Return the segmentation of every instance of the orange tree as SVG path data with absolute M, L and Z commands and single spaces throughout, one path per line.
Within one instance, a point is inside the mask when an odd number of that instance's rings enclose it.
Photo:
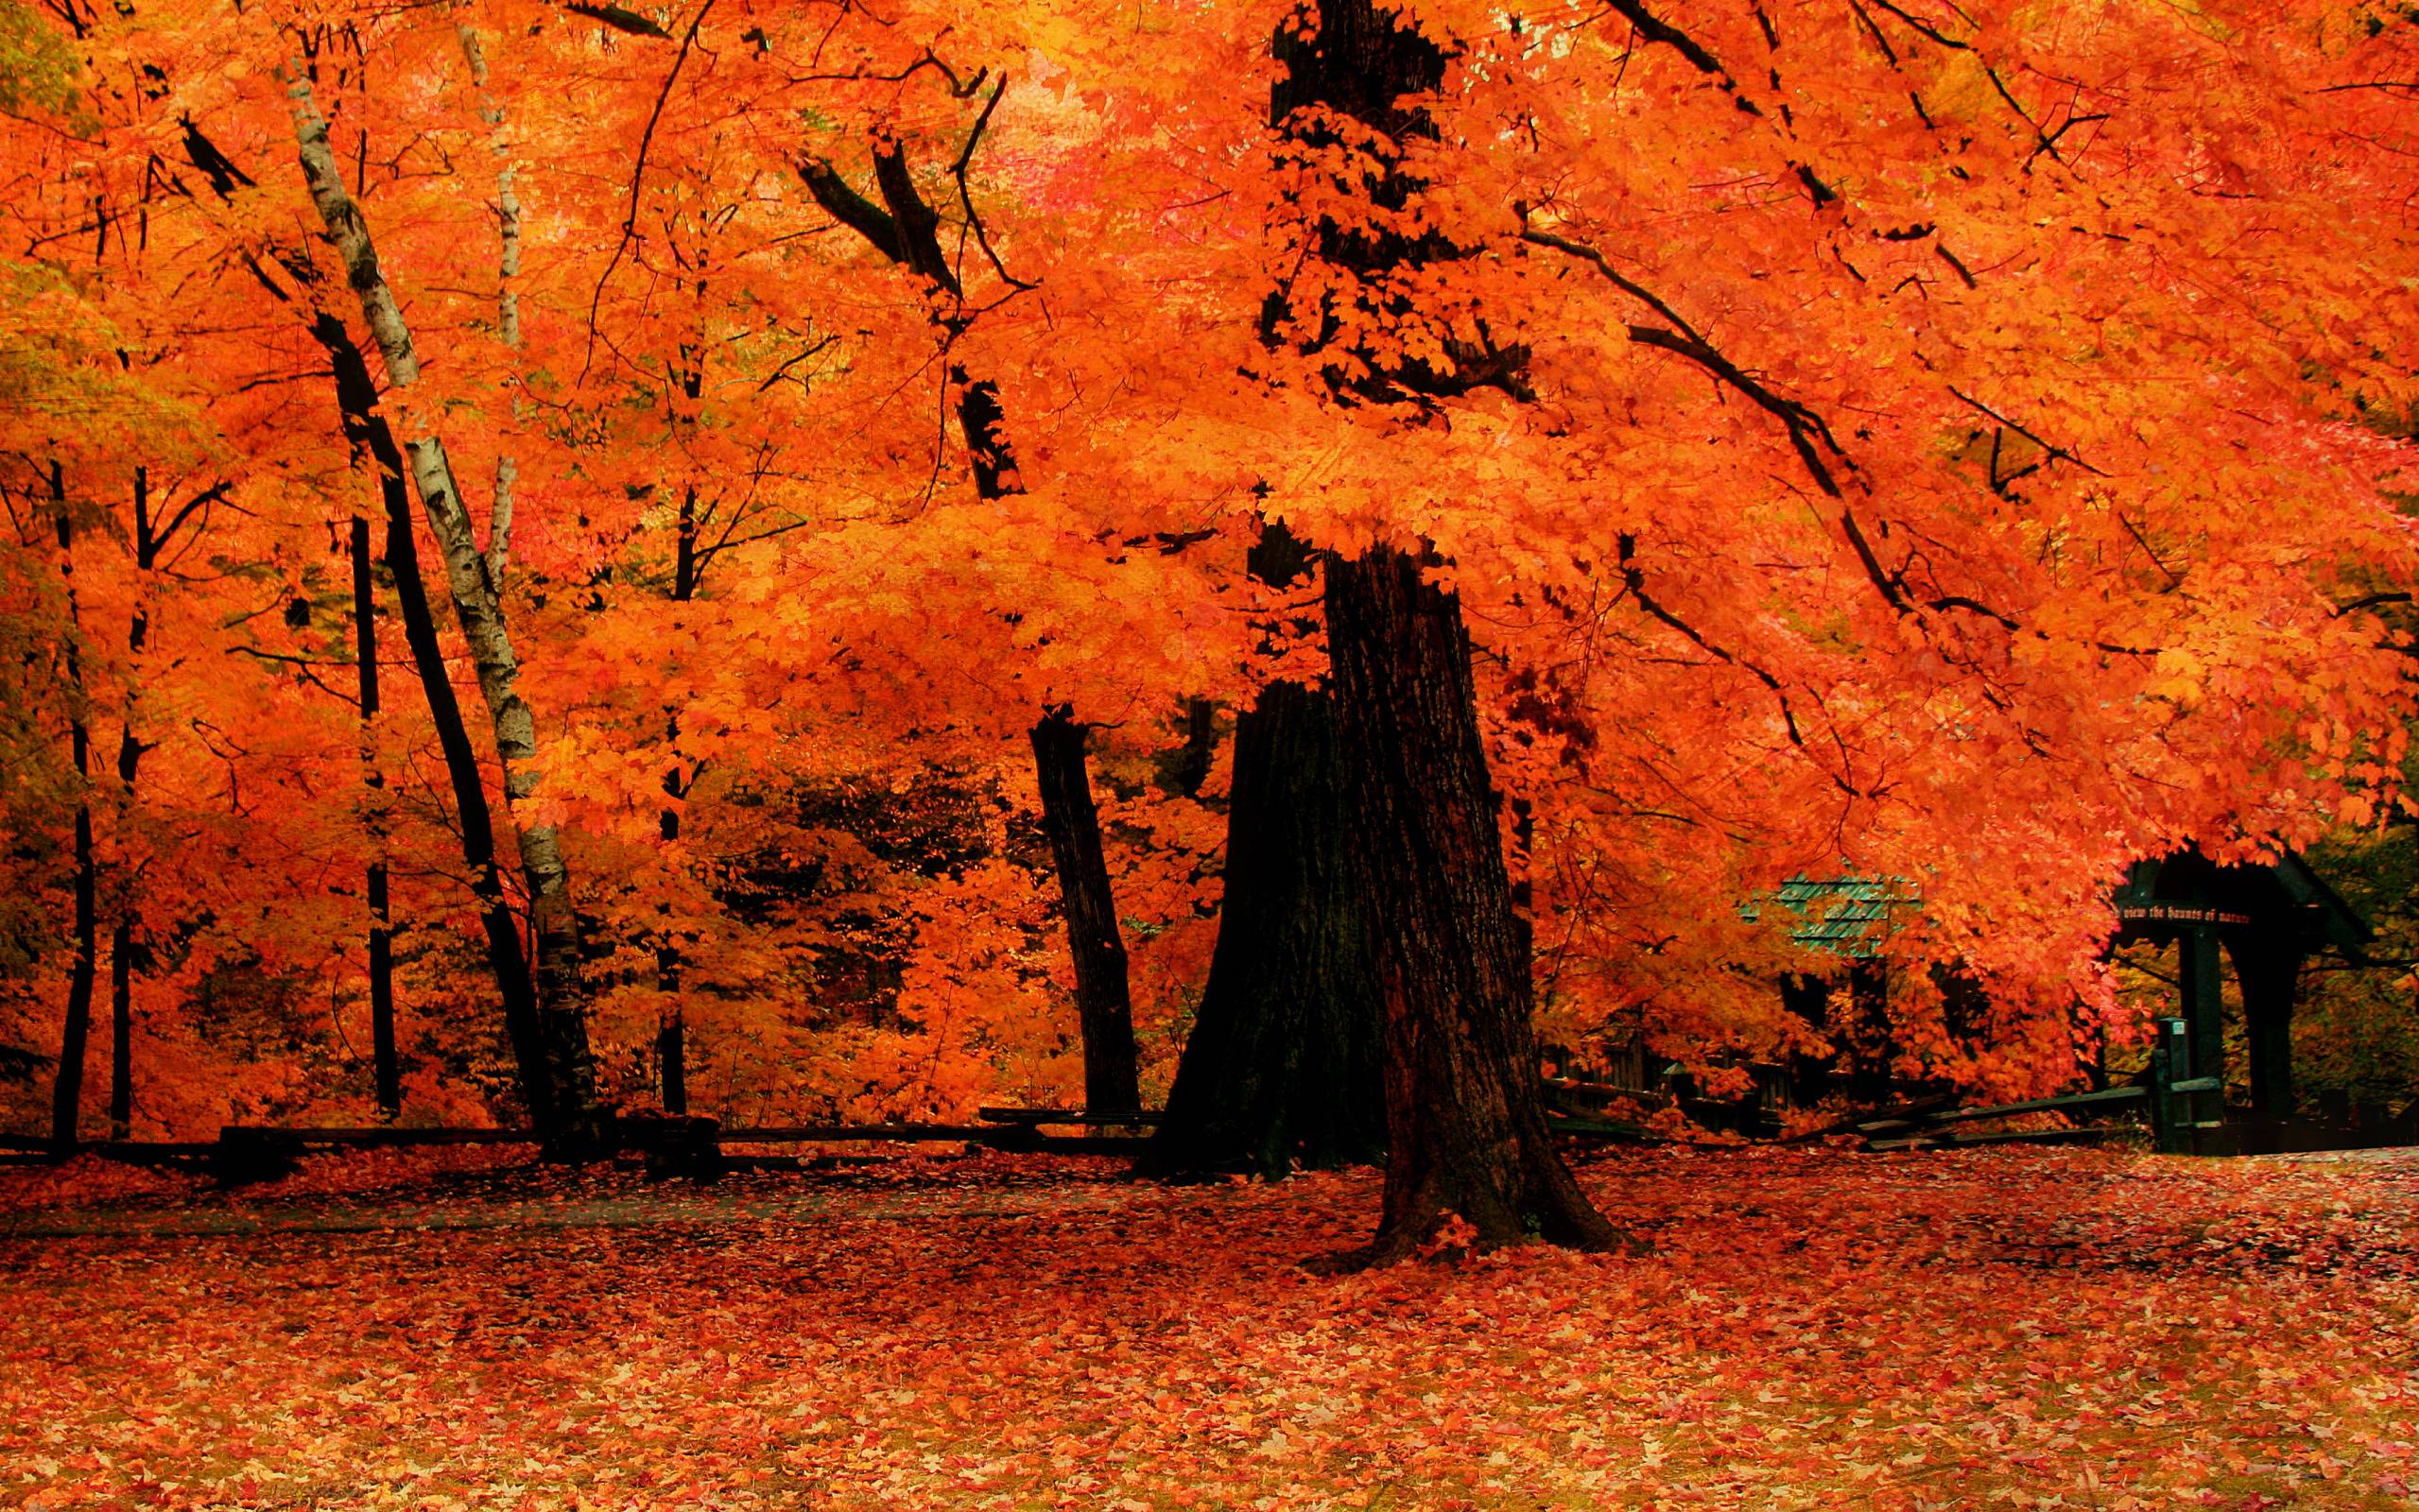
M 575 1131 L 596 1111 L 589 1011 L 652 994 L 667 1034 L 700 993 L 786 991 L 715 878 L 796 837 L 763 799 L 797 775 L 970 763 L 1024 808 L 1029 730 L 1067 705 L 1129 765 L 1174 738 L 1180 698 L 1237 710 L 1221 955 L 1289 963 L 1210 998 L 1228 1065 L 1276 1065 L 1260 1087 L 1211 1075 L 1204 1105 L 1250 1104 L 1207 1160 L 1366 1148 L 1367 1125 L 1312 1130 L 1322 1099 L 1382 1110 L 1392 1178 L 1376 1256 L 1415 1247 L 1452 1211 L 1485 1237 L 1608 1242 L 1547 1147 L 1531 1084 L 1536 1014 L 1565 1041 L 1619 1022 L 1690 1055 L 1799 1037 L 1751 971 L 1790 963 L 1737 902 L 1789 871 L 1842 865 L 1911 880 L 1925 902 L 1903 951 L 1982 976 L 1994 1006 L 1962 1039 L 1917 1002 L 1909 1053 L 1977 1084 L 2031 1086 L 2067 1065 L 2077 1001 L 2105 1018 L 2099 892 L 2116 861 L 2188 837 L 2217 849 L 2296 841 L 2392 802 L 2408 664 L 2373 610 L 2410 586 L 2410 541 L 2380 491 L 2405 450 L 2354 422 L 2409 396 L 2408 16 L 2362 5 L 1738 6 L 1164 6 L 561 8 L 504 0 L 441 13 L 294 4 L 239 18 L 188 7 L 9 22 L 43 60 L 6 126 L 41 194 L 11 202 L 16 309 L 61 289 L 130 332 L 146 382 L 191 400 L 175 455 L 248 470 L 243 558 L 301 562 L 314 524 L 378 516 L 407 481 L 439 546 L 458 626 L 410 637 L 424 702 L 486 707 L 484 728 L 390 711 L 381 737 L 301 683 L 328 760 L 402 772 L 434 733 L 462 824 L 457 833 L 532 1108 Z M 905 905 L 936 951 L 1029 959 L 1026 902 L 985 897 L 971 869 Z M 1132 783 L 1089 854 L 1190 853 L 1203 815 Z M 53 454 L 127 498 L 139 446 L 27 432 L 10 488 L 30 500 Z M 229 700 L 259 685 L 138 658 L 129 675 Z M 357 781 L 315 833 L 377 849 Z M 24 536 L 18 600 L 52 602 L 56 571 Z M 324 794 L 323 773 L 237 757 L 227 770 Z M 339 411 L 340 344 L 383 393 Z M 57 794 L 92 797 L 103 775 L 51 760 Z M 65 875 L 78 804 L 48 807 Z M 385 839 L 390 858 L 443 840 L 428 824 Z M 1061 902 L 1122 931 L 1133 903 Z M 312 405 L 268 402 L 307 372 Z
M 1701 966 L 1746 884 L 1830 858 L 1920 880 L 1923 954 L 1969 962 L 1999 988 L 1988 1044 L 1940 1049 L 1978 1079 L 2013 1081 L 2064 1056 L 2075 982 L 2106 1003 L 2089 965 L 2106 919 L 2095 897 L 2117 857 L 2192 835 L 2217 847 L 2307 839 L 2331 813 L 2368 814 L 2393 790 L 2408 664 L 2366 605 L 2409 582 L 2410 537 L 2379 489 L 2406 456 L 2353 422 L 2407 385 L 2413 244 L 2403 215 L 2410 18 L 2354 6 L 1985 9 L 1738 5 L 1670 20 L 1649 9 L 1338 6 L 1171 18 L 1166 51 L 1208 64 L 1184 106 L 1116 139 L 1135 160 L 1109 193 L 1193 180 L 1176 222 L 1203 292 L 1155 373 L 1187 372 L 1176 445 L 1251 465 L 1253 505 L 1325 548 L 1326 628 L 1389 1028 L 1390 1193 L 1376 1254 L 1400 1253 L 1458 1211 L 1490 1242 L 1531 1232 L 1600 1241 L 1543 1139 L 1529 1084 L 1530 980 L 1482 737 L 1516 748 L 1551 892 L 1537 909 L 1616 960 L 1650 942 Z M 1232 80 L 1273 79 L 1273 123 L 1253 130 Z M 1651 965 L 1620 989 L 1671 989 Z

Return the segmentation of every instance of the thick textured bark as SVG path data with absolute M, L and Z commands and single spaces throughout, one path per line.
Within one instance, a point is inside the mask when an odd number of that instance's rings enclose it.
M 1380 1230 L 1372 1245 L 1347 1261 L 1383 1263 L 1411 1254 L 1450 1212 L 1471 1223 L 1481 1245 L 1535 1238 L 1584 1247 L 1611 1247 L 1622 1238 L 1590 1205 L 1554 1146 L 1545 1120 L 1531 1019 L 1534 996 L 1530 962 L 1512 899 L 1476 711 L 1467 637 L 1457 599 L 1425 579 L 1419 558 L 1381 545 L 1358 559 L 1326 558 L 1331 674 L 1357 868 L 1374 935 L 1385 1024 L 1389 1155 Z
M 1469 644 L 1458 599 L 1424 578 L 1424 558 L 1381 541 L 1359 558 L 1324 557 L 1330 677 L 1363 914 L 1374 937 L 1385 1028 L 1389 1155 L 1380 1229 L 1370 1246 L 1331 1262 L 1330 1268 L 1391 1262 L 1417 1252 L 1450 1213 L 1468 1221 L 1481 1246 L 1537 1238 L 1591 1248 L 1617 1245 L 1622 1238 L 1590 1205 L 1549 1139 L 1541 1095 L 1527 930 L 1514 906 L 1475 706 Z M 1335 146 L 1328 112 L 1351 117 L 1374 132 L 1375 172 L 1358 168 L 1345 188 L 1390 211 L 1407 207 L 1421 186 L 1387 145 L 1436 134 L 1416 98 L 1442 82 L 1448 54 L 1405 20 L 1365 0 L 1320 0 L 1314 13 L 1280 26 L 1273 48 L 1284 70 L 1270 99 L 1277 128 L 1316 160 Z M 1485 344 L 1435 365 L 1373 349 L 1338 354 L 1326 381 L 1348 403 L 1422 410 L 1484 384 L 1519 395 L 1518 352 Z M 1362 298 L 1383 301 L 1399 272 L 1465 255 L 1433 230 L 1414 234 L 1322 218 L 1314 236 L 1315 256 L 1366 282 Z M 1273 327 L 1295 330 L 1316 311 L 1300 310 Z
M 97 956 L 97 873 L 89 787 L 91 745 L 81 665 L 80 627 L 74 571 L 74 532 L 60 463 L 51 463 L 49 479 L 69 614 L 65 654 L 68 686 L 71 753 L 80 790 L 74 821 L 75 908 L 74 953 L 61 1034 L 61 1046 L 53 1089 L 52 1143 L 62 1151 L 72 1149 L 78 1141 L 83 1079 Z
M 370 914 L 366 945 L 371 1006 L 374 1095 L 382 1117 L 391 1120 L 400 1113 L 401 1087 L 392 983 L 391 921 L 387 853 L 388 817 L 384 775 L 377 763 L 377 725 L 380 710 L 374 586 L 369 519 L 357 514 L 351 520 L 348 544 L 352 577 L 356 662 L 356 685 L 365 797 L 365 826 L 372 851 L 366 868 L 366 892 Z
M 1091 1112 L 1113 1115 L 1136 1113 L 1140 1108 L 1126 955 L 1102 848 L 1097 811 L 1091 795 L 1085 753 L 1086 729 L 1063 705 L 1049 711 L 1031 731 L 1045 831 L 1052 849 L 1076 977 L 1076 993 L 1083 1040 L 1086 1106 Z
M 345 435 L 376 464 L 386 524 L 385 558 L 394 583 L 406 642 L 435 727 L 455 800 L 465 867 L 479 909 L 482 930 L 523 1096 L 534 1127 L 544 1133 L 556 1129 L 554 1080 L 541 1038 L 536 989 L 496 859 L 492 812 L 475 751 L 447 668 L 423 576 L 405 479 L 405 458 L 382 414 L 366 366 L 336 316 L 321 313 L 312 330 L 330 359 Z
M 1253 1169 L 1275 1176 L 1293 1164 L 1328 1166 L 1380 1159 L 1387 1145 L 1376 967 L 1350 865 L 1345 796 L 1330 699 L 1325 691 L 1282 680 L 1269 685 L 1236 721 L 1222 903 L 1218 938 L 1203 996 L 1146 1164 L 1161 1172 Z M 1251 554 L 1253 575 L 1274 587 L 1287 586 L 1307 570 L 1306 553 L 1282 525 L 1271 524 Z
M 520 668 L 497 589 L 440 438 L 427 434 L 404 438 L 408 470 L 445 565 L 450 593 L 487 707 L 503 771 L 508 812 L 531 801 L 543 776 L 533 714 L 517 689 Z M 553 1104 L 547 1137 L 558 1148 L 593 1146 L 600 1140 L 602 1117 L 587 1031 L 579 946 L 568 872 L 553 825 L 517 823 L 519 854 L 536 946 L 537 1037 L 545 1060 Z M 366 222 L 346 189 L 302 62 L 288 69 L 287 83 L 301 163 L 312 199 L 341 258 L 394 387 L 407 389 L 419 376 L 419 360 L 410 332 L 382 273 Z

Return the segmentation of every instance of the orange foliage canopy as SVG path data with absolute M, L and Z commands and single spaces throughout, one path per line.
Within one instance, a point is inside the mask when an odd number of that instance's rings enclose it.
M 1633 1030 L 1684 1055 L 1797 1038 L 1764 982 L 1802 959 L 1738 903 L 1787 874 L 1845 868 L 1910 880 L 1925 906 L 1901 953 L 1978 971 L 1999 1005 L 1978 1040 L 1910 1020 L 1909 1049 L 1936 1070 L 2011 1088 L 2063 1074 L 2117 863 L 2190 838 L 2223 851 L 2380 818 L 2396 803 L 2410 663 L 2382 613 L 2419 571 L 2395 487 L 2415 345 L 2410 13 L 2366 0 L 1992 3 L 1415 4 L 1406 12 L 1452 54 L 1430 141 L 1282 146 L 1266 115 L 1280 4 L 576 5 L 56 5 L 0 9 L 4 387 L 13 770 L 10 931 L 37 944 L 63 927 L 68 810 L 94 794 L 106 889 L 139 916 L 147 1031 L 211 1078 L 153 1094 L 151 1125 L 207 1121 L 241 1063 L 237 1107 L 297 1107 L 320 1094 L 303 1058 L 230 1040 L 208 994 L 258 966 L 356 1024 L 362 798 L 335 533 L 377 494 L 340 430 L 311 318 L 358 316 L 296 167 L 288 86 L 306 79 L 422 353 L 421 380 L 383 399 L 399 433 L 441 436 L 496 551 L 546 774 L 512 822 L 562 824 L 591 944 L 608 1070 L 637 1082 L 665 999 L 687 1003 L 728 1049 L 717 1096 L 900 1110 L 1070 1086 L 1058 962 L 1029 885 L 1022 733 L 1040 706 L 1068 701 L 1099 726 L 1114 864 L 1136 941 L 1146 1049 L 1165 1064 L 1206 960 L 1217 816 L 1152 776 L 1183 697 L 1236 701 L 1320 653 L 1241 561 L 1263 516 L 1325 546 L 1433 541 L 1474 628 L 1496 780 L 1530 815 L 1512 843 L 1530 879 L 1548 1036 Z M 369 753 L 394 784 L 397 914 L 424 932 L 404 996 L 433 1022 L 477 1000 L 425 722 L 392 693 Z M 816 203 L 800 170 L 821 163 L 866 196 L 902 173 L 936 215 L 946 277 L 900 266 Z M 1451 242 L 1470 254 L 1364 282 L 1302 253 L 1317 221 Z M 1406 424 L 1322 401 L 1330 383 L 1412 366 L 1493 380 Z M 823 821 L 800 794 L 949 806 L 954 859 Z M 978 498 L 953 405 L 970 382 L 996 385 L 1021 491 Z M 906 959 L 905 979 L 845 1030 L 798 1013 L 848 962 Z M 123 550 L 135 467 L 180 520 L 170 558 L 144 569 Z M 10 976 L 20 1041 L 56 1035 L 57 951 Z M 1363 155 L 1403 152 L 1427 187 L 1398 206 L 1339 192 Z M 491 1051 L 432 1045 L 416 1099 L 492 1074 Z M 76 521 L 72 616 L 44 491 L 55 461 Z M 67 766 L 63 730 L 79 710 L 102 744 L 89 781 Z M 104 769 L 121 725 L 150 748 L 131 784 Z

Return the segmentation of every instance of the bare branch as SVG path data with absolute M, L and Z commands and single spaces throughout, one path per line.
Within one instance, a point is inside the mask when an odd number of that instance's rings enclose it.
M 637 213 L 648 151 L 669 94 L 694 45 L 700 26 L 717 0 L 704 0 L 683 36 L 681 47 L 651 109 L 633 161 L 628 203 L 616 248 L 594 290 L 589 317 L 589 340 L 580 375 L 583 381 L 593 358 L 596 335 L 596 316 L 603 291 L 635 236 Z

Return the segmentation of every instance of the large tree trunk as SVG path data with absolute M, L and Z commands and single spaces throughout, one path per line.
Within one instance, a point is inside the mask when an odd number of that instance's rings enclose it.
M 1091 794 L 1085 753 L 1086 728 L 1075 721 L 1068 707 L 1051 709 L 1031 731 L 1045 830 L 1053 853 L 1076 977 L 1076 993 L 1083 1040 L 1086 1108 L 1095 1114 L 1130 1115 L 1140 1108 L 1126 956 L 1106 867 L 1097 812 Z
M 1269 685 L 1236 721 L 1222 907 L 1209 978 L 1146 1165 L 1158 1172 L 1253 1169 L 1276 1177 L 1294 1164 L 1327 1166 L 1378 1160 L 1386 1148 L 1380 1011 L 1372 945 L 1350 866 L 1345 794 L 1330 698 L 1322 690 L 1282 680 Z M 1281 589 L 1307 571 L 1307 553 L 1281 524 L 1270 524 L 1251 555 L 1253 576 Z
M 365 877 L 370 918 L 367 935 L 367 964 L 371 1006 L 374 1095 L 382 1118 L 392 1120 L 400 1114 L 401 1088 L 392 984 L 391 924 L 387 852 L 389 818 L 384 778 L 377 762 L 377 726 L 380 711 L 374 582 L 368 517 L 356 513 L 351 520 L 348 541 L 352 578 L 356 662 L 356 683 L 365 797 L 365 825 L 371 850 Z
M 51 462 L 49 479 L 69 614 L 65 651 L 71 752 L 79 787 L 74 822 L 75 905 L 74 954 L 62 1024 L 60 1052 L 53 1088 L 52 1143 L 63 1154 L 78 1143 L 84 1070 L 96 969 L 97 942 L 97 877 L 90 792 L 90 736 L 80 651 L 80 624 L 74 571 L 74 529 L 60 462 Z
M 543 776 L 533 714 L 517 689 L 520 666 L 489 562 L 480 548 L 443 444 L 434 433 L 405 438 L 410 474 L 443 559 L 457 616 L 474 662 L 502 764 L 508 812 L 531 802 Z M 579 938 L 566 866 L 552 824 L 518 822 L 520 858 L 536 947 L 537 1038 L 545 1061 L 553 1098 L 547 1140 L 559 1150 L 596 1146 L 603 1133 L 593 1058 L 588 1040 Z M 337 250 L 395 387 L 407 388 L 418 379 L 419 361 L 410 332 L 380 268 L 366 222 L 347 191 L 308 84 L 307 65 L 298 60 L 286 72 L 300 157 L 311 197 Z
M 545 1135 L 556 1128 L 554 1078 L 539 1031 L 538 1001 L 516 918 L 506 894 L 493 846 L 494 825 L 477 757 L 447 667 L 423 581 L 405 478 L 405 459 L 382 414 L 365 364 L 337 317 L 322 312 L 312 331 L 330 357 L 345 435 L 376 463 L 386 524 L 386 559 L 394 582 L 406 642 L 435 727 L 456 804 L 464 862 L 475 900 L 523 1096 L 533 1126 Z
M 1419 558 L 1382 545 L 1355 560 L 1328 555 L 1326 589 L 1332 683 L 1364 908 L 1374 929 L 1385 1026 L 1389 1153 L 1381 1226 L 1374 1242 L 1343 1262 L 1383 1263 L 1409 1256 L 1452 1213 L 1472 1224 L 1480 1246 L 1535 1238 L 1589 1248 L 1612 1246 L 1622 1238 L 1590 1205 L 1554 1146 L 1545 1120 L 1532 1023 L 1533 986 L 1525 933 L 1514 910 L 1475 705 L 1468 642 L 1458 600 L 1425 579 Z
M 1358 558 L 1324 557 L 1331 680 L 1363 913 L 1374 936 L 1385 1028 L 1389 1156 L 1380 1229 L 1370 1246 L 1331 1262 L 1330 1268 L 1392 1262 L 1416 1252 L 1452 1213 L 1469 1222 L 1482 1246 L 1537 1238 L 1591 1248 L 1616 1245 L 1622 1238 L 1590 1205 L 1552 1143 L 1545 1123 L 1532 1023 L 1534 991 L 1526 929 L 1514 907 L 1477 716 L 1467 638 L 1458 599 L 1424 579 L 1422 558 L 1382 541 Z M 1423 185 L 1405 166 L 1395 145 L 1437 134 L 1417 98 L 1443 80 L 1448 51 L 1371 0 L 1321 0 L 1314 14 L 1280 25 L 1273 48 L 1285 71 L 1272 91 L 1272 119 L 1315 162 L 1338 146 L 1333 115 L 1349 116 L 1371 130 L 1353 151 L 1373 160 L 1337 186 L 1390 213 L 1409 208 Z M 1418 415 L 1482 383 L 1518 394 L 1518 352 L 1489 348 L 1412 363 L 1373 346 L 1337 354 L 1326 382 L 1353 404 Z M 1314 251 L 1385 310 L 1401 274 L 1467 255 L 1434 231 L 1408 234 L 1351 217 L 1320 219 Z

